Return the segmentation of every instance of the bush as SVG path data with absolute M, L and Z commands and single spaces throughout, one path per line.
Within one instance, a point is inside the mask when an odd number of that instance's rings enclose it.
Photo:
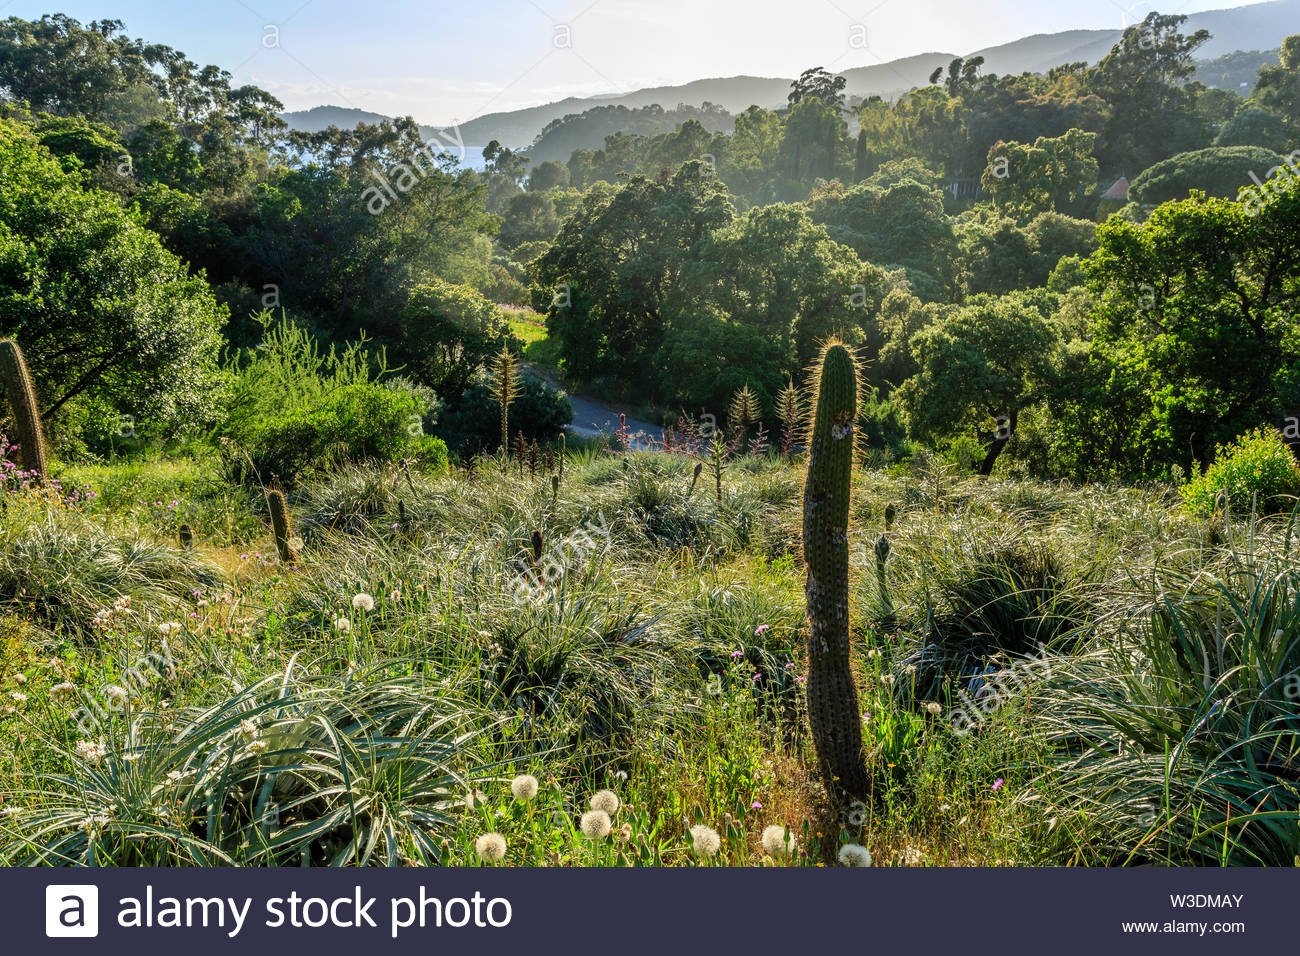
M 369 384 L 348 385 L 313 405 L 292 411 L 281 423 L 271 425 L 257 435 L 246 449 L 256 471 L 263 481 L 273 479 L 292 485 L 311 472 L 323 470 L 332 464 L 370 460 L 395 461 L 424 446 L 421 420 L 414 397 L 409 393 Z M 439 453 L 436 447 L 426 449 L 436 462 Z M 444 465 L 446 454 L 445 445 L 439 444 Z
M 1220 496 L 1226 496 L 1229 506 L 1241 510 L 1252 508 L 1262 512 L 1286 510 L 1294 506 L 1293 498 L 1300 493 L 1300 466 L 1281 434 L 1273 429 L 1257 429 L 1237 439 L 1231 446 L 1218 446 L 1214 463 L 1203 473 L 1193 478 L 1179 489 L 1186 506 L 1194 514 L 1209 516 L 1222 506 Z

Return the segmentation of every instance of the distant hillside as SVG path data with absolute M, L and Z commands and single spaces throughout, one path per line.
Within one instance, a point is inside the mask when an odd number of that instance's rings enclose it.
M 481 146 L 495 139 L 515 149 L 529 149 L 545 127 L 557 120 L 603 106 L 622 106 L 632 110 L 656 104 L 670 111 L 681 105 L 698 107 L 711 102 L 734 114 L 754 104 L 770 108 L 784 104 L 792 79 L 738 76 L 699 80 L 680 85 L 645 89 L 623 95 L 568 99 L 531 108 L 490 114 L 460 124 L 460 134 L 466 146 Z M 1300 0 L 1276 0 L 1256 5 L 1189 15 L 1184 28 L 1188 33 L 1205 27 L 1213 38 L 1197 52 L 1211 64 L 1202 63 L 1198 79 L 1210 85 L 1246 92 L 1239 84 L 1253 81 L 1252 61 L 1277 62 L 1275 53 L 1238 54 L 1238 51 L 1274 51 L 1287 35 L 1300 31 Z M 1040 73 L 1063 63 L 1082 61 L 1096 64 L 1122 36 L 1121 30 L 1076 30 L 1027 37 L 967 54 L 985 56 L 985 71 L 999 74 Z M 956 54 L 933 51 L 881 64 L 844 70 L 847 94 L 852 97 L 879 95 L 891 99 L 926 82 L 936 66 L 946 66 Z M 283 115 L 292 128 L 315 131 L 330 125 L 351 126 L 359 122 L 376 122 L 384 117 L 364 111 L 325 106 Z M 609 131 L 604 123 L 589 124 L 589 133 L 554 146 L 555 158 L 572 143 L 598 148 Z M 439 127 L 422 127 L 427 135 L 437 134 Z

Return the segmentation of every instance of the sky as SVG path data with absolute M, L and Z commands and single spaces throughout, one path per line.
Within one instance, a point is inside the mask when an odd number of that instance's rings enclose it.
M 0 0 L 0 18 L 62 12 L 79 20 L 120 19 L 131 36 L 176 47 L 200 65 L 214 63 L 230 71 L 236 84 L 253 83 L 273 93 L 292 111 L 327 104 L 354 107 L 439 125 L 463 122 L 483 114 L 543 104 L 570 96 L 615 95 L 647 87 L 679 84 L 700 78 L 739 75 L 791 77 L 814 65 L 836 72 L 925 52 L 960 54 L 1034 34 L 1074 29 L 1118 29 L 1140 21 L 1150 11 L 1189 13 L 1245 5 L 1233 0 L 1165 0 L 1156 4 L 1123 0 L 458 0 L 170 0 L 161 3 L 132 0 Z

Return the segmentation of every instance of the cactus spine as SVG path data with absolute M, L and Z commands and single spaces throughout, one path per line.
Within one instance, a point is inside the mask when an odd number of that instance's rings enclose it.
M 282 562 L 287 564 L 295 562 L 296 558 L 290 543 L 292 535 L 291 520 L 287 501 L 283 492 L 277 489 L 269 491 L 267 495 L 276 546 Z
M 48 477 L 48 469 L 44 435 L 34 388 L 23 353 L 16 340 L 7 338 L 0 341 L 0 378 L 15 418 L 19 443 L 20 467 L 24 471 L 32 474 L 37 483 L 44 484 Z
M 815 377 L 816 407 L 809 440 L 809 460 L 804 494 L 803 547 L 807 567 L 806 596 L 809 625 L 809 669 L 807 687 L 809 723 L 825 785 L 830 795 L 866 799 L 869 787 L 861 739 L 860 710 L 850 664 L 848 585 L 849 554 L 847 533 L 854 448 L 854 431 L 858 410 L 858 384 L 854 358 L 843 344 L 832 341 L 824 347 Z

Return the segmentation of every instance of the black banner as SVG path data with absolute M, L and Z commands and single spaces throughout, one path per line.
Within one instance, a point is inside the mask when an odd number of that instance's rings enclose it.
M 886 946 L 917 956 L 949 950 L 978 953 L 1180 953 L 1294 944 L 1294 905 L 1300 886 L 1296 870 L 972 870 L 913 869 L 598 870 L 148 870 L 0 870 L 7 953 L 88 952 L 107 944 L 111 952 L 148 953 L 284 952 L 285 944 L 309 947 L 311 954 L 432 952 L 448 946 L 517 944 L 525 952 L 608 953 L 612 956 L 655 953 L 806 952 L 815 945 L 862 953 Z

